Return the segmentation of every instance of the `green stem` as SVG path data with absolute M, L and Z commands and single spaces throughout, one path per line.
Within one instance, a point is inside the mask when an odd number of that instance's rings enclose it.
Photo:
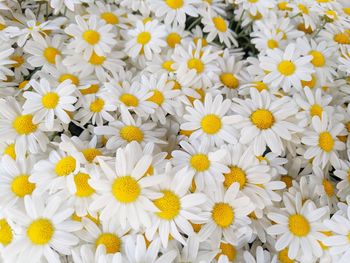
M 327 22 L 328 21 L 323 21 L 322 25 L 321 25 L 315 33 L 313 37 L 315 38 L 320 32 L 324 27 Z
M 199 24 L 200 20 L 201 20 L 201 16 L 200 16 L 194 20 L 190 25 L 187 30 L 190 30 L 198 24 Z
M 240 16 L 234 31 L 237 33 L 237 31 L 241 23 L 243 16 L 245 12 L 245 10 L 243 10 Z

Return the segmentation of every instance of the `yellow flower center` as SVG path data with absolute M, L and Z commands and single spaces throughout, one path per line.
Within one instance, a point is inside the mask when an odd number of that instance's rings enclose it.
M 310 231 L 310 225 L 308 221 L 303 215 L 298 214 L 294 214 L 289 216 L 289 229 L 292 234 L 298 237 L 304 237 L 308 235 Z
M 29 226 L 27 230 L 27 235 L 31 242 L 36 245 L 44 245 L 48 243 L 51 239 L 54 234 L 55 230 L 50 220 L 43 218 L 35 220 L 29 225 Z
M 301 4 L 298 4 L 298 7 L 301 13 L 305 14 L 309 14 L 309 10 L 308 9 L 305 5 Z
M 86 160 L 90 163 L 92 163 L 96 157 L 97 156 L 103 155 L 101 154 L 103 153 L 99 150 L 95 148 L 88 148 L 83 150 L 82 151 L 82 152 Z
M 271 128 L 275 122 L 275 118 L 273 114 L 268 110 L 264 109 L 258 109 L 251 114 L 250 118 L 253 124 L 258 128 L 262 130 Z
M 93 65 L 102 65 L 106 59 L 106 57 L 104 56 L 100 56 L 98 55 L 94 52 L 93 52 L 89 60 L 89 63 Z
M 13 159 L 16 160 L 15 144 L 13 143 L 11 144 L 10 144 L 4 149 L 4 153 L 2 154 L 5 154 L 9 156 Z
M 92 30 L 88 30 L 84 32 L 82 37 L 83 37 L 84 40 L 91 45 L 94 45 L 98 43 L 100 39 L 100 34 L 96 31 Z
M 321 118 L 322 116 L 323 109 L 322 108 L 319 104 L 313 104 L 310 109 L 310 113 L 312 117 L 315 116 L 317 116 Z
M 306 86 L 312 89 L 313 88 L 315 87 L 317 80 L 315 75 L 313 74 L 311 74 L 311 79 L 312 80 L 308 81 L 301 80 L 301 83 L 303 87 L 307 87 Z
M 171 8 L 174 9 L 178 9 L 180 8 L 184 5 L 183 0 L 165 0 L 166 4 Z
M 131 94 L 125 93 L 121 95 L 119 99 L 121 99 L 119 100 L 127 106 L 130 107 L 137 107 L 139 103 L 138 98 L 135 96 Z
M 100 98 L 97 98 L 97 99 L 93 101 L 90 105 L 90 111 L 96 113 L 100 112 L 102 111 L 105 104 L 104 100 Z
M 24 196 L 32 194 L 35 188 L 35 184 L 30 182 L 29 181 L 29 176 L 25 174 L 21 174 L 21 175 L 15 177 L 12 182 L 11 185 L 11 189 L 14 194 L 18 197 L 23 198 Z
M 268 90 L 268 88 L 266 84 L 260 81 L 256 81 L 258 82 L 254 82 L 254 88 L 255 88 L 260 92 L 263 90 Z
M 255 3 L 259 1 L 260 0 L 248 0 L 248 2 L 253 3 Z
M 136 180 L 133 177 L 129 176 L 123 176 L 115 179 L 112 186 L 112 194 L 114 195 L 115 199 L 122 203 L 126 203 L 125 204 L 134 202 L 139 196 L 141 192 L 141 190 L 140 186 Z
M 64 74 L 60 76 L 59 81 L 61 83 L 68 79 L 71 80 L 72 84 L 77 85 L 79 85 L 79 81 L 80 82 L 78 78 L 75 76 L 71 74 Z
M 44 49 L 43 54 L 43 55 L 47 61 L 51 64 L 55 64 L 55 60 L 57 55 L 60 55 L 60 51 L 57 49 L 53 47 L 48 47 Z
M 162 105 L 164 101 L 164 97 L 163 93 L 157 90 L 153 90 L 153 95 L 149 98 L 146 100 L 153 102 L 159 106 L 161 106 Z
M 171 220 L 175 218 L 179 213 L 181 208 L 181 204 L 180 199 L 176 194 L 169 190 L 163 190 L 162 193 L 165 194 L 161 198 L 154 200 L 154 204 L 160 211 L 161 212 L 156 212 L 156 215 L 165 220 Z
M 234 213 L 233 209 L 230 205 L 226 203 L 220 202 L 221 203 L 216 203 L 213 208 L 211 214 L 212 212 L 212 218 L 217 225 L 223 228 L 225 228 L 229 226 L 233 223 L 234 219 Z
M 312 64 L 316 67 L 323 67 L 325 64 L 325 60 L 324 56 L 321 52 L 313 50 L 314 51 L 310 51 L 309 54 L 310 55 L 313 57 L 311 61 Z
M 208 45 L 207 41 L 206 40 L 206 39 L 198 37 L 195 37 L 193 40 L 196 46 L 197 46 L 198 41 L 201 40 L 202 42 L 202 47 L 204 47 Z
M 24 62 L 25 61 L 23 57 L 21 56 L 12 56 L 10 59 L 16 62 L 13 64 L 14 69 L 15 68 L 19 68 Z
M 85 89 L 81 89 L 80 91 L 83 95 L 94 94 L 98 92 L 99 90 L 99 85 L 96 84 L 92 84 L 91 86 Z
M 290 259 L 288 256 L 288 248 L 286 248 L 282 250 L 278 253 L 278 260 L 282 263 L 294 263 L 294 260 Z
M 350 43 L 350 35 L 346 32 L 341 33 L 335 34 L 333 38 L 335 42 L 340 43 L 338 44 L 349 45 Z
M 190 162 L 191 165 L 196 171 L 201 172 L 206 171 L 210 166 L 210 161 L 207 156 L 208 155 L 202 154 L 196 154 L 191 157 Z
M 301 24 L 298 24 L 297 29 L 300 31 L 304 32 L 306 34 L 312 34 L 313 32 L 312 28 L 309 26 L 310 27 L 305 27 L 307 26 L 303 23 L 299 23 Z
M 13 127 L 19 135 L 28 135 L 36 131 L 37 129 L 37 125 L 33 123 L 32 118 L 33 120 L 33 116 L 30 114 L 26 114 L 28 115 L 21 115 L 17 116 L 13 122 Z
M 100 224 L 100 219 L 99 221 L 98 215 L 95 217 L 91 216 L 89 213 L 86 215 L 82 217 L 79 216 L 75 213 L 73 213 L 72 217 L 71 215 L 72 220 L 79 222 L 82 222 L 82 218 L 87 218 L 93 222 L 98 225 Z
M 222 17 L 215 17 L 212 19 L 216 29 L 221 32 L 226 32 L 227 30 L 227 25 L 225 21 Z
M 141 32 L 137 37 L 137 43 L 138 43 L 142 45 L 144 45 L 148 43 L 151 39 L 151 34 L 148 32 Z
M 110 24 L 115 25 L 119 23 L 119 19 L 118 18 L 114 13 L 110 12 L 105 12 L 101 14 L 101 18 L 108 24 Z
M 2 218 L 1 220 L 0 218 L 0 244 L 3 244 L 1 245 L 6 246 L 12 242 L 13 236 L 12 230 L 6 219 Z
M 285 60 L 282 60 L 278 65 L 278 70 L 281 74 L 285 76 L 289 76 L 291 75 L 295 72 L 296 68 L 293 62 Z
M 162 67 L 166 70 L 170 72 L 173 72 L 174 70 L 172 67 L 172 66 L 174 62 L 172 60 L 168 60 L 168 61 L 163 62 Z
M 252 15 L 254 14 L 249 13 L 249 17 L 253 20 L 259 20 L 263 18 L 263 15 L 259 12 L 257 12 L 256 15 Z
M 29 82 L 28 80 L 24 80 L 26 81 L 21 81 L 23 82 L 19 83 L 18 88 L 20 90 L 24 89 L 25 87 Z
M 223 255 L 227 256 L 228 260 L 231 262 L 233 262 L 235 260 L 237 253 L 237 251 L 235 247 L 228 243 L 225 243 L 221 242 L 220 245 L 220 249 L 221 251 L 215 256 L 216 260 L 219 260 L 220 256 Z
M 120 134 L 121 138 L 128 142 L 136 141 L 139 143 L 141 143 L 142 142 L 144 137 L 143 133 L 141 129 L 135 126 L 129 125 L 127 125 L 120 129 Z
M 91 177 L 87 174 L 79 172 L 79 173 L 74 176 L 74 180 L 76 188 L 76 192 L 75 195 L 79 197 L 88 197 L 92 195 L 95 191 L 89 184 L 88 181 L 90 178 Z
M 285 183 L 287 188 L 289 189 L 292 185 L 292 181 L 293 181 L 292 177 L 288 175 L 282 175 L 281 177 L 281 181 Z
M 47 92 L 42 98 L 42 104 L 44 108 L 48 109 L 52 109 L 56 108 L 57 105 L 59 101 L 59 97 L 57 93 L 53 92 Z
M 345 126 L 345 127 L 349 134 L 350 132 L 350 121 L 346 123 Z
M 176 44 L 179 44 L 181 41 L 181 36 L 177 33 L 173 32 L 169 34 L 166 39 L 167 43 L 171 48 L 175 48 Z
M 239 85 L 239 80 L 231 73 L 222 73 L 220 76 L 220 81 L 227 87 L 231 89 L 236 89 Z
M 0 23 L 0 31 L 6 28 L 7 26 L 4 24 Z
M 76 167 L 76 160 L 71 156 L 67 156 L 58 161 L 56 165 L 54 170 L 57 175 L 60 176 L 66 176 L 70 174 L 75 171 Z
M 319 146 L 323 151 L 328 152 L 332 151 L 333 149 L 334 144 L 334 140 L 332 136 L 329 132 L 321 132 L 319 136 Z
M 201 123 L 202 130 L 206 133 L 211 135 L 215 134 L 221 129 L 222 125 L 221 119 L 216 115 L 214 114 L 209 114 L 205 116 L 202 118 Z
M 105 248 L 107 254 L 114 254 L 118 252 L 120 252 L 121 241 L 119 237 L 116 235 L 112 233 L 103 233 L 97 238 L 96 243 L 96 247 L 100 246 L 98 245 L 103 245 Z
M 236 182 L 239 183 L 240 187 L 240 189 L 243 189 L 246 183 L 246 175 L 244 171 L 240 168 L 236 166 L 230 166 L 230 172 L 225 174 L 224 175 L 225 180 L 224 181 L 224 186 L 228 188 L 229 187 L 234 183 Z
M 289 7 L 288 6 L 288 2 L 279 2 L 278 5 L 277 5 L 280 10 L 285 11 L 290 11 L 293 9 Z
M 324 189 L 326 193 L 329 196 L 327 197 L 332 197 L 334 194 L 334 187 L 331 181 L 324 179 L 322 184 L 323 184 Z
M 189 60 L 188 61 L 187 65 L 189 69 L 195 69 L 197 73 L 199 73 L 203 72 L 204 68 L 204 65 L 200 59 L 193 58 Z
M 345 14 L 350 15 L 350 7 L 344 7 L 343 10 Z M 0 29 L 1 31 L 1 27 Z
M 273 39 L 269 39 L 267 42 L 267 44 L 268 48 L 273 49 L 277 48 L 279 46 L 277 41 Z

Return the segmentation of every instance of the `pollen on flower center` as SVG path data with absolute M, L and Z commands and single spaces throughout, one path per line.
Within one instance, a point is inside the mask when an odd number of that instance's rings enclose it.
M 91 177 L 87 174 L 79 172 L 79 173 L 74 176 L 74 180 L 76 188 L 76 192 L 75 195 L 79 197 L 87 197 L 92 195 L 95 191 L 89 184 L 88 181 L 90 178 Z
M 140 186 L 136 180 L 133 177 L 129 176 L 123 176 L 115 179 L 112 186 L 112 194 L 114 195 L 115 199 L 122 203 L 131 203 L 135 201 L 139 196 L 141 192 L 141 190 Z
M 295 72 L 296 68 L 293 62 L 285 60 L 283 60 L 278 64 L 277 68 L 280 73 L 285 76 L 289 76 L 293 74 Z
M 288 190 L 290 187 L 292 187 L 293 184 L 292 183 L 293 180 L 291 176 L 287 175 L 282 175 L 281 177 L 281 181 L 285 183 Z
M 58 105 L 59 99 L 59 95 L 57 93 L 53 92 L 47 92 L 42 98 L 42 103 L 44 107 L 44 108 L 49 109 L 54 109 Z
M 35 188 L 35 184 L 30 182 L 29 181 L 29 176 L 26 174 L 22 174 L 15 177 L 11 184 L 11 189 L 14 194 L 18 197 L 23 198 L 24 196 L 32 194 Z
M 328 152 L 332 151 L 333 149 L 334 144 L 334 140 L 332 136 L 329 132 L 321 132 L 319 136 L 319 146 L 323 151 Z
M 277 41 L 273 39 L 269 39 L 267 42 L 267 44 L 268 48 L 273 49 L 277 48 L 279 46 Z
M 83 95 L 94 94 L 98 92 L 99 90 L 99 85 L 95 84 L 91 84 L 93 85 L 90 85 L 90 87 L 83 89 L 80 90 L 80 91 Z
M 130 107 L 137 107 L 139 103 L 138 98 L 131 94 L 125 93 L 121 95 L 119 99 L 121 99 L 119 100 L 127 106 Z
M 228 188 L 229 187 L 234 183 L 236 182 L 240 184 L 240 189 L 243 189 L 246 183 L 246 175 L 244 171 L 240 168 L 236 166 L 231 166 L 230 168 L 230 172 L 225 174 L 224 175 L 225 180 L 224 181 L 224 186 Z
M 100 35 L 97 31 L 93 30 L 86 30 L 83 34 L 83 39 L 88 43 L 91 45 L 94 45 L 98 43 L 100 39 Z
M 59 176 L 66 176 L 72 173 L 76 168 L 76 160 L 71 156 L 67 156 L 58 161 L 55 167 L 55 173 Z
M 278 253 L 278 260 L 282 263 L 294 263 L 295 261 L 289 258 L 288 255 L 288 247 L 282 250 Z
M 60 76 L 59 81 L 61 83 L 68 79 L 71 80 L 72 84 L 77 85 L 79 84 L 79 79 L 75 76 L 71 74 L 64 74 Z
M 326 193 L 328 197 L 332 197 L 334 194 L 334 187 L 332 183 L 331 182 L 331 181 L 324 179 L 322 183 L 324 188 L 324 190 Z
M 106 59 L 106 57 L 104 56 L 100 56 L 98 55 L 94 52 L 93 52 L 89 60 L 89 63 L 93 65 L 102 65 Z
M 12 56 L 10 59 L 16 62 L 13 64 L 14 69 L 15 68 L 19 68 L 24 62 L 25 61 L 23 57 L 21 56 Z
M 101 112 L 103 108 L 105 103 L 103 99 L 99 98 L 97 98 L 97 99 L 93 101 L 90 105 L 90 111 L 94 112 L 95 113 Z
M 313 50 L 314 51 L 310 51 L 309 54 L 310 55 L 313 57 L 311 61 L 312 64 L 316 67 L 323 67 L 325 64 L 325 60 L 324 56 L 321 52 Z
M 181 206 L 180 199 L 176 194 L 169 190 L 163 190 L 162 193 L 165 194 L 161 198 L 154 200 L 154 204 L 160 211 L 161 212 L 156 212 L 156 215 L 165 220 L 171 220 L 173 219 L 179 214 Z
M 26 114 L 28 115 L 21 115 L 17 116 L 13 122 L 13 127 L 19 135 L 28 135 L 31 133 L 35 132 L 37 129 L 37 125 L 33 123 L 32 118 L 33 120 L 33 116 L 30 114 Z
M 313 116 L 318 116 L 320 118 L 322 117 L 322 113 L 323 111 L 322 107 L 318 104 L 313 104 L 310 108 L 310 114 L 313 118 Z
M 227 257 L 231 263 L 232 262 L 235 260 L 237 253 L 237 252 L 236 248 L 232 245 L 228 243 L 225 243 L 221 242 L 220 245 L 220 249 L 221 251 L 215 257 L 218 261 L 220 257 L 222 255 L 228 256 Z
M 172 67 L 172 66 L 174 62 L 171 60 L 166 60 L 168 61 L 164 61 L 162 65 L 162 67 L 166 70 L 170 72 L 173 72 L 174 70 Z
M 264 129 L 268 129 L 272 127 L 275 122 L 275 118 L 273 114 L 268 110 L 264 109 L 258 109 L 251 114 L 250 118 L 253 124 L 258 128 L 263 130 Z
M 105 12 L 101 14 L 101 18 L 108 24 L 110 24 L 115 25 L 119 23 L 119 20 L 117 16 L 111 12 Z
M 258 82 L 254 82 L 254 88 L 255 88 L 260 92 L 263 90 L 268 90 L 268 88 L 266 84 L 260 81 L 256 81 Z
M 142 142 L 144 137 L 143 133 L 141 129 L 135 126 L 129 125 L 127 125 L 120 129 L 120 137 L 128 142 L 136 141 L 139 143 L 141 143 Z
M 350 43 L 350 34 L 346 33 L 348 32 L 345 32 L 341 33 L 335 34 L 333 38 L 335 42 L 340 43 L 338 44 L 349 45 Z
M 294 214 L 289 216 L 289 229 L 292 234 L 299 237 L 303 237 L 307 236 L 310 231 L 310 226 L 309 221 L 302 215 L 298 214 Z
M 1 245 L 6 246 L 12 242 L 13 236 L 12 230 L 6 219 L 2 218 L 1 220 L 0 218 L 0 244 L 3 244 Z
M 178 33 L 172 32 L 174 33 L 170 33 L 167 37 L 166 40 L 168 45 L 170 46 L 168 47 L 175 48 L 176 44 L 179 44 L 181 41 L 181 37 Z
M 82 151 L 82 152 L 86 160 L 90 163 L 92 163 L 96 157 L 97 156 L 103 155 L 101 154 L 103 153 L 99 150 L 95 148 L 88 148 L 83 150 Z
M 178 9 L 182 7 L 184 3 L 183 4 L 183 0 L 165 0 L 166 4 L 171 8 L 174 9 Z
M 203 131 L 208 134 L 212 135 L 218 133 L 222 126 L 222 124 L 221 120 L 217 115 L 213 114 L 209 114 L 205 116 L 204 116 L 202 120 L 201 121 L 201 126 Z
M 27 230 L 27 235 L 29 239 L 33 244 L 38 245 L 44 245 L 48 243 L 51 240 L 55 230 L 50 220 L 43 218 L 39 218 L 41 219 L 34 220 L 29 226 Z
M 11 144 L 9 144 L 4 150 L 3 154 L 5 154 L 9 156 L 13 159 L 16 160 L 15 144 L 13 143 Z
M 226 86 L 231 89 L 236 89 L 239 85 L 239 80 L 231 73 L 222 73 L 220 76 L 220 81 Z
M 43 54 L 43 55 L 47 61 L 51 64 L 55 64 L 55 62 L 56 56 L 60 54 L 60 51 L 57 49 L 53 47 L 48 47 L 44 49 Z
M 217 225 L 223 228 L 225 228 L 231 225 L 234 220 L 234 213 L 233 209 L 230 205 L 226 203 L 220 202 L 221 203 L 216 203 L 213 208 L 211 214 L 212 212 L 212 218 Z
M 227 30 L 227 25 L 224 19 L 220 17 L 215 17 L 212 19 L 216 29 L 221 32 L 226 32 Z
M 146 45 L 151 39 L 151 34 L 148 32 L 141 32 L 137 37 L 137 43 L 138 43 L 142 45 Z
M 119 252 L 120 252 L 121 241 L 119 237 L 116 235 L 112 233 L 102 233 L 97 239 L 95 243 L 97 248 L 99 245 L 103 245 L 105 248 L 107 254 L 113 254 Z
M 199 73 L 203 72 L 204 68 L 204 64 L 203 63 L 200 59 L 194 58 L 193 58 L 189 60 L 188 61 L 187 65 L 189 69 L 195 69 L 197 73 Z
M 163 93 L 157 90 L 153 90 L 152 92 L 153 92 L 152 96 L 146 100 L 153 102 L 159 106 L 161 106 L 162 105 L 164 101 L 164 97 Z
M 207 155 L 203 154 L 196 154 L 191 157 L 190 162 L 191 165 L 196 171 L 201 172 L 206 171 L 210 166 L 210 160 L 209 160 Z

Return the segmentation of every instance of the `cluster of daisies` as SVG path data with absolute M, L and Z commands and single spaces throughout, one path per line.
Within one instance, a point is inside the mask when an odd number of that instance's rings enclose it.
M 0 262 L 9 263 L 181 263 L 231 262 L 244 263 L 350 263 L 350 0 L 18 0 L 0 0 Z

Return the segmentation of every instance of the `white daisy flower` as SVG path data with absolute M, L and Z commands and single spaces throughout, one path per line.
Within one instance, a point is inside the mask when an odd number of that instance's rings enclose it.
M 183 116 L 186 122 L 181 124 L 181 129 L 191 131 L 195 131 L 190 136 L 190 141 L 201 137 L 212 145 L 221 146 L 225 142 L 233 144 L 237 142 L 237 135 L 235 130 L 232 125 L 235 121 L 235 116 L 227 116 L 231 106 L 231 102 L 227 99 L 224 100 L 222 96 L 218 95 L 214 98 L 208 93 L 205 97 L 204 103 L 198 100 L 194 100 L 194 107 L 186 107 L 187 114 Z
M 10 57 L 12 53 L 13 55 L 14 50 L 12 47 L 4 43 L 0 46 L 1 53 L 0 51 L 0 80 L 6 80 L 7 78 L 7 76 L 14 76 L 14 72 L 10 69 L 11 66 L 17 62 L 13 60 L 12 61 Z
M 266 51 L 267 55 L 260 58 L 260 62 L 261 60 L 260 66 L 269 73 L 264 77 L 264 82 L 268 83 L 274 87 L 281 85 L 284 91 L 289 92 L 292 85 L 295 89 L 300 90 L 301 88 L 301 81 L 311 81 L 311 75 L 314 71 L 310 63 L 312 59 L 312 55 L 305 56 L 301 56 L 299 51 L 297 49 L 295 44 L 289 44 L 286 48 L 284 52 L 280 49 L 268 50 Z
M 336 167 L 336 170 L 334 171 L 334 175 L 341 180 L 341 181 L 337 183 L 337 189 L 339 190 L 337 194 L 343 202 L 347 197 L 348 196 L 350 195 L 350 162 L 348 161 L 346 161 L 340 160 L 340 167 Z
M 67 47 L 73 49 L 78 53 L 83 52 L 84 59 L 88 60 L 94 52 L 98 55 L 101 56 L 108 54 L 116 43 L 114 36 L 116 35 L 109 31 L 113 30 L 112 29 L 112 25 L 104 23 L 100 20 L 95 15 L 91 15 L 86 22 L 81 16 L 76 16 L 75 19 L 77 24 L 70 24 L 65 30 L 66 33 L 74 38 Z
M 23 211 L 15 210 L 9 211 L 10 217 L 18 223 L 23 230 L 19 233 L 15 241 L 6 247 L 6 252 L 17 262 L 27 262 L 29 256 L 31 261 L 36 262 L 40 262 L 44 258 L 49 262 L 60 263 L 58 253 L 66 255 L 71 255 L 71 248 L 78 243 L 79 239 L 71 233 L 81 229 L 81 224 L 68 219 L 73 214 L 73 209 L 64 207 L 59 198 L 53 198 L 45 203 L 41 198 L 31 198 L 26 196 L 24 200 L 25 214 Z
M 278 98 L 274 97 L 268 92 L 264 90 L 259 93 L 255 88 L 250 90 L 251 99 L 241 100 L 243 99 L 233 98 L 234 103 L 232 107 L 233 111 L 240 115 L 234 115 L 233 122 L 237 128 L 241 128 L 241 132 L 240 143 L 245 144 L 253 141 L 254 154 L 258 156 L 262 155 L 268 146 L 272 152 L 280 155 L 284 149 L 283 139 L 288 141 L 292 139 L 292 132 L 302 131 L 302 129 L 298 127 L 292 122 L 288 118 L 297 112 L 297 106 L 287 97 Z
M 40 82 L 33 80 L 30 81 L 30 85 L 31 85 L 34 91 L 27 91 L 22 95 L 27 99 L 23 106 L 23 114 L 33 114 L 33 122 L 36 123 L 44 121 L 45 125 L 47 129 L 52 129 L 54 126 L 55 116 L 64 123 L 68 124 L 71 120 L 66 111 L 72 112 L 76 109 L 73 104 L 78 100 L 75 96 L 72 96 L 76 89 L 70 80 L 66 80 L 53 89 L 50 84 L 46 79 L 41 79 Z
M 271 226 L 267 229 L 267 233 L 271 235 L 277 235 L 278 237 L 275 247 L 278 252 L 289 246 L 288 257 L 294 260 L 298 255 L 298 253 L 302 253 L 305 258 L 311 260 L 314 256 L 319 257 L 322 253 L 321 247 L 318 241 L 324 236 L 320 233 L 324 228 L 321 221 L 328 211 L 328 207 L 323 207 L 317 208 L 315 204 L 312 201 L 308 200 L 302 205 L 301 195 L 297 195 L 293 201 L 285 195 L 283 199 L 284 205 L 286 209 L 283 212 L 282 210 L 268 213 L 267 215 L 269 219 L 277 224 Z
M 317 115 L 312 118 L 312 130 L 305 131 L 305 136 L 301 140 L 301 142 L 310 147 L 305 151 L 304 156 L 308 160 L 312 159 L 312 164 L 315 166 L 321 166 L 322 170 L 329 162 L 336 168 L 340 166 L 338 151 L 344 150 L 345 146 L 337 137 L 344 128 L 344 125 L 341 123 L 336 124 L 332 122 L 332 118 L 331 120 L 325 111 L 324 113 L 323 111 L 321 120 Z
M 270 0 L 258 0 L 248 1 L 240 0 L 236 0 L 235 3 L 235 4 L 242 5 L 244 10 L 248 10 L 254 17 L 257 13 L 266 14 L 269 8 L 274 8 L 275 4 L 274 1 Z

